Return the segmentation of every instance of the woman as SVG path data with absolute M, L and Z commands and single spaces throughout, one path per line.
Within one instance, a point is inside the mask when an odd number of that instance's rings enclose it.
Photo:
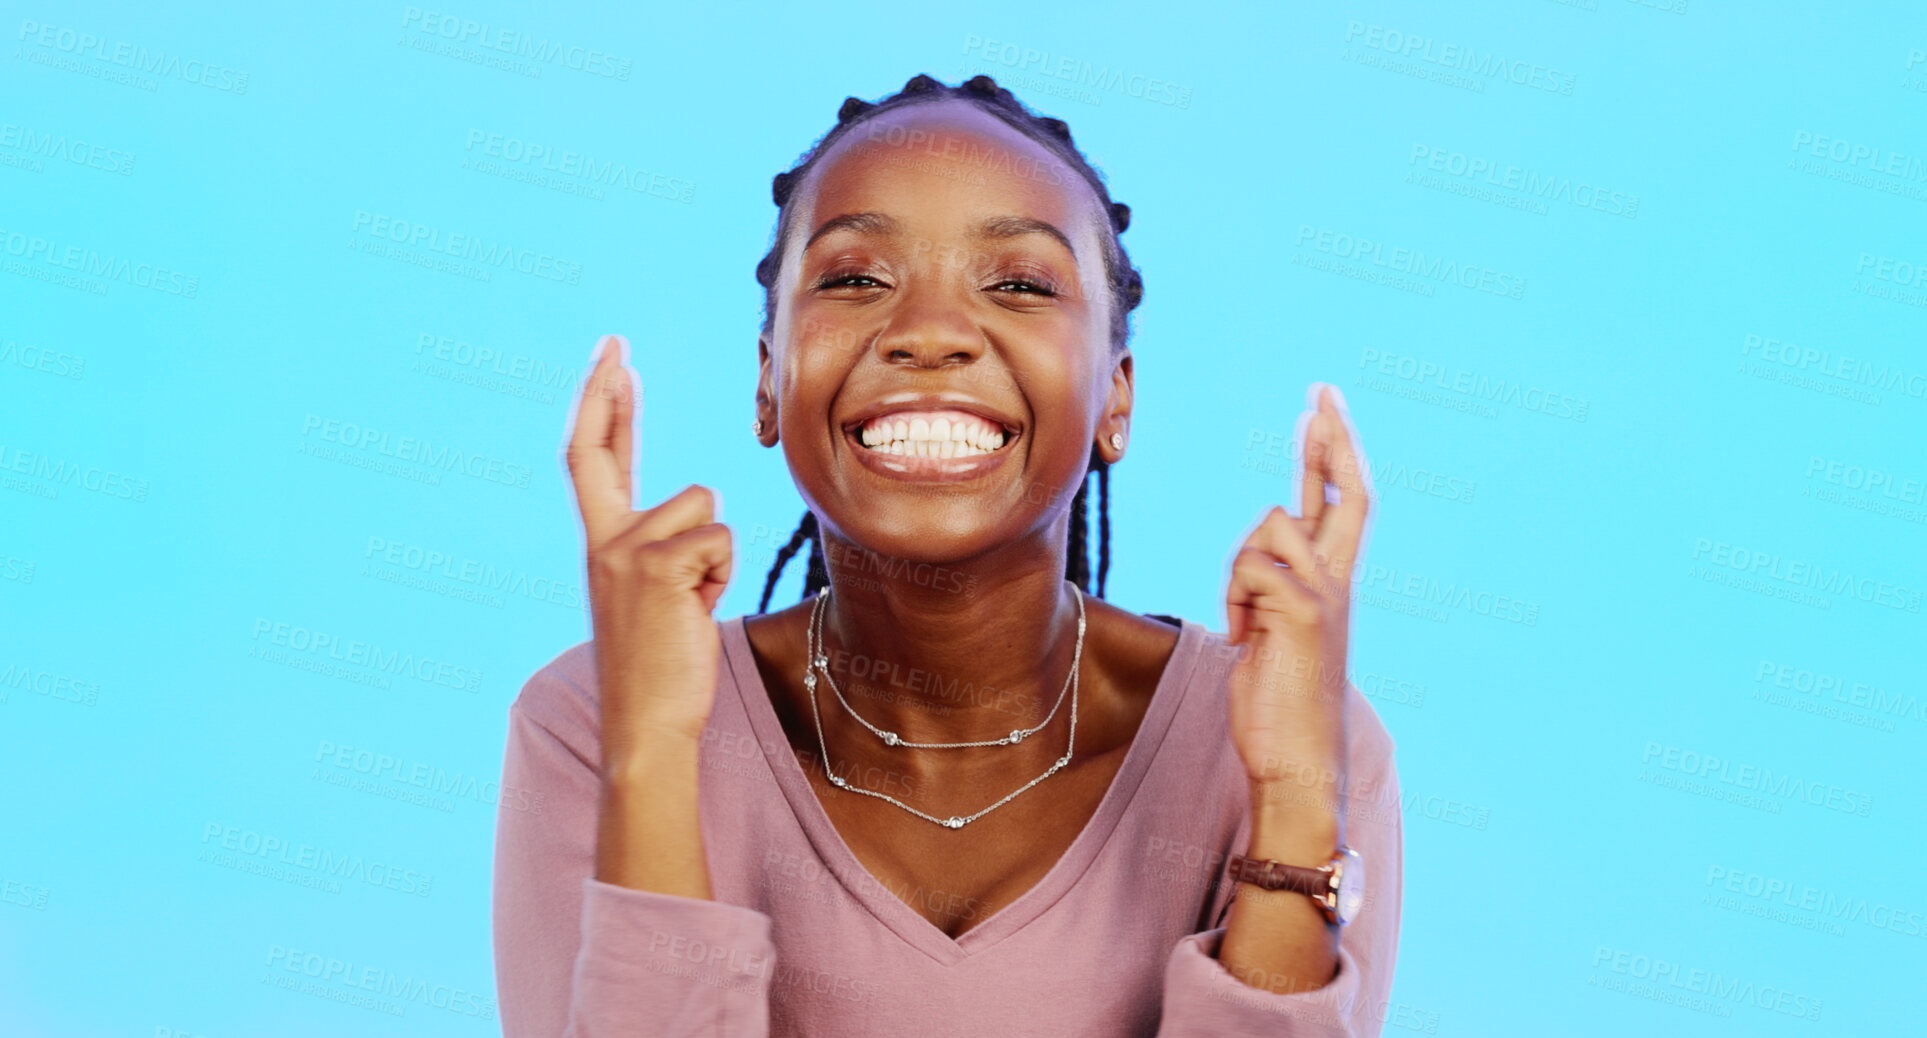
M 1300 430 L 1306 466 L 1301 516 L 1271 508 L 1231 560 L 1226 637 L 1174 618 L 1132 614 L 1087 594 L 1082 485 L 1124 456 L 1135 388 L 1126 319 L 1142 289 L 1118 238 L 1130 220 L 1056 120 L 1037 117 L 984 75 L 953 89 L 921 75 L 883 102 L 846 101 L 835 129 L 776 183 L 777 239 L 757 271 L 767 293 L 753 431 L 764 446 L 780 444 L 810 513 L 776 566 L 813 541 L 804 603 L 719 624 L 709 615 L 732 575 L 731 541 L 708 490 L 694 485 L 647 511 L 630 510 L 634 391 L 620 338 L 605 339 L 580 401 L 567 453 L 586 536 L 594 637 L 539 670 L 513 706 L 502 784 L 538 795 L 545 811 L 500 813 L 494 898 L 499 998 L 506 1035 L 1351 1035 L 1379 1033 L 1396 952 L 1401 845 L 1391 739 L 1345 676 L 1350 581 L 1369 509 L 1369 486 L 1336 390 L 1315 385 Z

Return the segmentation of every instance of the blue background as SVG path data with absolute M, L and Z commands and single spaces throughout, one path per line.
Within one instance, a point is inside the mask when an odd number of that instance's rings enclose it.
M 879 98 L 921 70 L 951 82 L 986 71 L 1071 128 L 1137 218 L 1124 238 L 1148 285 L 1133 337 L 1140 397 L 1130 458 L 1115 471 L 1113 600 L 1222 627 L 1222 563 L 1264 506 L 1294 500 L 1293 420 L 1312 379 L 1345 388 L 1381 499 L 1355 609 L 1353 672 L 1395 738 L 1405 798 L 1405 913 L 1387 1034 L 1919 1034 L 1916 999 L 1927 971 L 1921 589 L 1927 586 L 1927 13 L 1910 2 L 1827 8 L 1686 0 L 1194 7 L 1044 4 L 968 16 L 921 9 L 651 6 L 569 14 L 468 0 L 431 18 L 408 6 L 10 4 L 0 62 L 0 626 L 0 1030 L 17 1035 L 482 1035 L 495 1031 L 488 894 L 505 710 L 528 674 L 586 635 L 579 532 L 558 451 L 579 372 L 601 332 L 627 333 L 644 386 L 638 497 L 649 504 L 694 481 L 720 490 L 740 561 L 719 617 L 753 610 L 762 572 L 802 510 L 781 458 L 749 438 L 760 293 L 751 274 L 774 224 L 768 181 L 829 127 L 845 94 Z M 398 1017 L 274 983 L 276 949 L 319 953 L 464 992 L 454 1010 L 410 1000 Z M 572 283 L 493 267 L 484 281 L 367 233 L 366 212 L 559 258 Z M 548 186 L 486 147 L 493 134 L 647 171 L 639 191 L 564 175 Z M 312 668 L 328 654 L 274 645 L 279 624 L 436 661 L 418 675 Z M 434 470 L 323 439 L 346 424 L 482 456 L 495 478 Z M 434 31 L 467 20 L 556 45 L 552 60 L 449 43 Z M 298 865 L 261 876 L 250 838 L 358 863 L 346 878 Z M 1517 299 L 1427 273 L 1432 257 L 1483 272 Z M 355 769 L 376 755 L 400 762 L 380 780 Z M 422 765 L 440 789 L 394 780 Z

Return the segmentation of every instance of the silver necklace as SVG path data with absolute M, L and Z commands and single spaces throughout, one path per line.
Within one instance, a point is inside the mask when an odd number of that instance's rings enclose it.
M 835 787 L 885 800 L 912 814 L 951 829 L 958 829 L 998 808 L 1067 766 L 1073 754 L 1077 713 L 1078 672 L 1085 629 L 1085 618 L 1082 591 L 1078 592 L 1078 628 L 1069 684 L 1071 704 L 1069 737 L 1066 751 L 1041 774 L 989 806 L 971 815 L 940 818 L 918 810 L 887 794 L 855 786 L 836 773 L 830 763 L 815 691 L 817 668 L 821 665 L 827 677 L 827 667 L 818 651 L 823 610 L 829 588 L 824 588 L 813 605 L 809 628 L 807 650 L 811 663 L 806 665 L 805 684 L 819 741 L 819 748 L 827 778 Z M 895 745 L 913 746 L 917 744 L 899 742 Z
M 887 745 L 915 748 L 942 749 L 1015 745 L 1048 725 L 1070 692 L 1079 667 L 1083 625 L 1083 607 L 1081 592 L 1078 597 L 1079 617 L 1079 635 L 1072 664 L 1056 702 L 1043 720 L 1032 727 L 1014 730 L 997 739 L 961 742 L 915 742 L 902 739 L 898 733 L 881 729 L 861 717 L 843 696 L 829 669 L 829 659 L 823 652 L 817 610 L 813 609 L 809 643 L 810 665 L 821 671 L 823 678 L 847 713 Z M 826 587 L 819 592 L 819 602 L 826 601 L 830 589 Z

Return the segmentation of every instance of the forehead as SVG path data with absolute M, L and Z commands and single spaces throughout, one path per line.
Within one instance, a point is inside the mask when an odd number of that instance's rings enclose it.
M 802 210 L 812 225 L 842 212 L 930 208 L 936 214 L 968 219 L 988 215 L 1016 214 L 1045 220 L 1063 228 L 1077 241 L 1096 215 L 1097 197 L 1078 172 L 1044 146 L 978 106 L 957 99 L 906 106 L 866 119 L 843 136 L 819 160 Z

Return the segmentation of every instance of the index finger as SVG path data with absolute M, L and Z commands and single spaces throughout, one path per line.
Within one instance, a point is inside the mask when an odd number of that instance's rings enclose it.
M 629 473 L 633 411 L 633 388 L 628 369 L 621 363 L 627 345 L 621 336 L 613 335 L 603 337 L 596 362 L 583 384 L 566 449 L 569 470 L 590 545 L 600 544 L 620 528 L 620 521 L 631 510 L 632 498 Z

